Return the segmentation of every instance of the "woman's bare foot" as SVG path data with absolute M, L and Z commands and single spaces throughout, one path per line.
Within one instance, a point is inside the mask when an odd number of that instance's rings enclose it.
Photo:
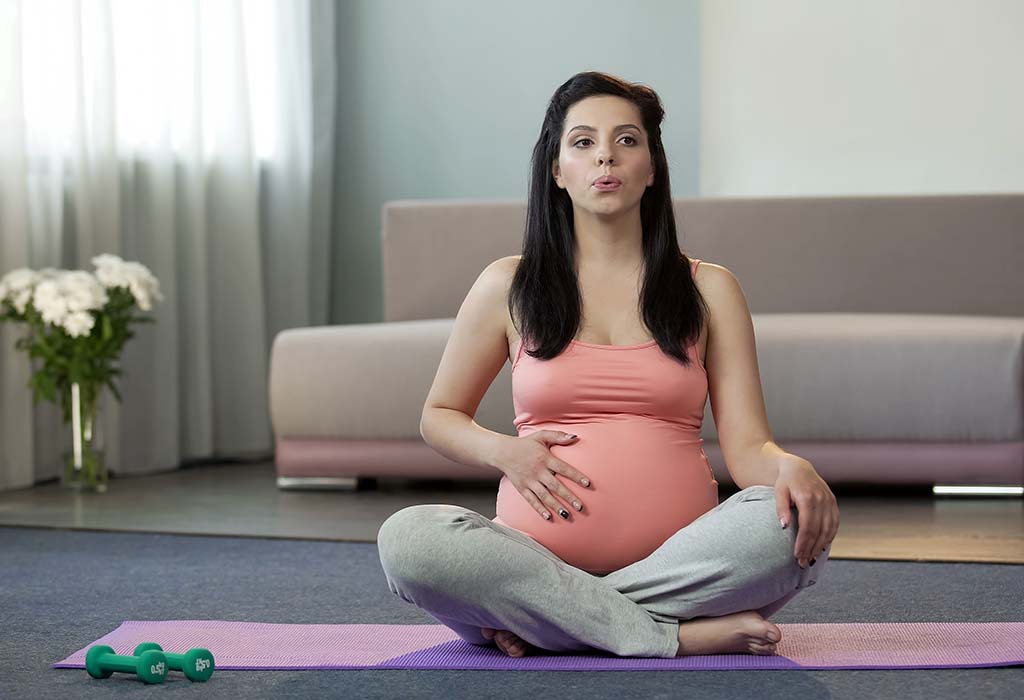
M 487 639 L 493 639 L 501 650 L 511 657 L 521 657 L 526 655 L 528 651 L 532 649 L 531 645 L 513 633 L 507 630 L 496 630 L 489 628 L 481 628 L 482 635 Z
M 730 615 L 706 618 L 697 618 L 679 622 L 679 639 L 680 645 L 676 656 L 729 653 L 747 653 L 759 655 L 774 655 L 777 641 L 781 640 L 781 630 L 773 623 L 766 620 L 755 611 L 744 611 Z M 770 632 L 776 636 L 774 641 L 767 637 Z

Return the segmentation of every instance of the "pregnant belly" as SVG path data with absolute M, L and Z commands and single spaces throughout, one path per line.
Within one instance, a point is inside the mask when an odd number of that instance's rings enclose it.
M 674 533 L 718 505 L 717 484 L 698 438 L 662 421 L 631 421 L 579 424 L 545 424 L 536 428 L 576 433 L 580 438 L 571 445 L 553 445 L 548 448 L 553 456 L 575 467 L 592 481 L 589 488 L 560 474 L 552 475 L 578 496 L 584 505 L 582 513 L 552 494 L 571 514 L 564 520 L 556 511 L 548 522 L 525 500 L 506 475 L 501 479 L 497 496 L 495 522 L 527 534 L 569 564 L 596 575 L 609 573 L 647 557 Z M 524 430 L 521 437 L 533 432 Z

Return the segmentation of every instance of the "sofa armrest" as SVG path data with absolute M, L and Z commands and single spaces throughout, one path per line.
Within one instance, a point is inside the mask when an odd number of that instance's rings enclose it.
M 777 442 L 791 440 L 875 442 L 889 441 L 978 442 L 1021 441 L 1024 422 L 1024 318 L 918 314 L 801 313 L 797 314 L 753 314 L 760 370 L 770 423 Z M 711 411 L 705 412 L 705 437 L 718 438 L 709 425 Z
M 422 411 L 454 323 L 454 318 L 296 328 L 279 332 L 272 345 L 269 374 L 269 402 L 272 427 L 277 438 L 321 438 L 339 440 L 421 439 L 419 427 Z M 507 363 L 489 388 L 474 418 L 488 429 L 514 435 L 510 367 Z

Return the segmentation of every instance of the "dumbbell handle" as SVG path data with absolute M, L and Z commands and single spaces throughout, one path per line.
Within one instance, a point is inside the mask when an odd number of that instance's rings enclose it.
M 201 675 L 204 671 L 213 672 L 208 670 L 212 664 L 212 658 L 208 659 L 203 658 L 195 659 L 187 659 L 185 654 L 164 653 L 168 661 L 168 667 L 174 670 L 193 672 Z M 185 669 L 185 664 L 190 662 L 197 665 L 195 668 Z M 205 667 L 200 665 L 205 663 Z
M 139 658 L 134 656 L 128 656 L 112 654 L 105 654 L 98 656 L 97 661 L 109 670 L 132 673 L 136 673 L 138 666 Z
M 168 668 L 184 672 L 189 679 L 195 681 L 206 681 L 214 671 L 214 662 L 213 655 L 206 649 L 194 648 L 183 654 L 168 653 L 162 650 L 159 644 L 152 642 L 143 642 L 136 647 L 134 654 L 138 655 L 148 650 L 160 651 L 166 659 Z

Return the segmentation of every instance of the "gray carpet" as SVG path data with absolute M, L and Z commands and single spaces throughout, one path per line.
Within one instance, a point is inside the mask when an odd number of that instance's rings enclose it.
M 983 669 L 800 671 L 610 672 L 606 673 L 467 671 L 217 671 L 208 683 L 192 684 L 175 671 L 164 685 L 148 686 L 123 673 L 98 681 L 79 669 L 51 669 L 52 664 L 131 619 L 214 619 L 292 623 L 364 623 L 437 624 L 433 619 L 389 592 L 373 544 L 75 531 L 0 527 L 0 697 L 7 699 L 149 697 L 169 691 L 186 698 L 400 698 L 428 697 L 715 698 L 878 698 L 1004 698 L 1016 694 L 1024 683 L 1024 666 Z M 807 590 L 771 619 L 776 623 L 840 621 L 1021 621 L 1024 566 L 1004 565 L 879 562 L 834 560 L 818 585 Z

